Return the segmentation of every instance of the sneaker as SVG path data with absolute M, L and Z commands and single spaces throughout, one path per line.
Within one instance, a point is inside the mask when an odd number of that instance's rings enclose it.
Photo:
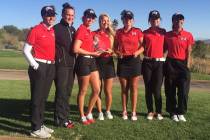
M 84 125 L 89 125 L 91 123 L 87 120 L 86 116 L 82 116 L 84 117 L 81 117 L 81 123 Z
M 109 119 L 113 119 L 113 117 L 110 111 L 106 111 L 106 113 L 105 113 L 107 118 Z
M 38 129 L 40 130 L 33 131 L 29 134 L 33 137 L 35 137 L 45 139 L 46 138 L 50 138 L 51 136 L 52 135 L 47 132 L 42 128 Z
M 147 118 L 149 120 L 153 120 L 154 116 L 154 114 L 155 113 L 152 112 L 148 113 Z
M 90 124 L 95 123 L 95 120 L 93 118 L 92 113 L 89 113 L 86 117 L 88 121 Z
M 127 112 L 125 110 L 122 114 L 122 116 L 123 120 L 127 120 L 128 119 Z
M 186 122 L 186 117 L 185 119 L 184 115 L 178 115 L 179 122 L 180 121 Z
M 104 120 L 103 112 L 100 112 L 98 115 L 98 120 Z
M 176 115 L 172 115 L 171 119 L 176 122 L 179 122 L 178 116 Z
M 132 112 L 131 120 L 133 121 L 137 121 L 137 117 L 136 112 Z
M 163 118 L 162 114 L 157 114 L 157 119 L 159 120 L 163 120 Z
M 54 132 L 54 130 L 45 126 L 46 125 L 42 125 L 41 128 L 45 130 L 43 131 L 50 133 L 50 134 Z
M 74 127 L 74 123 L 70 120 L 68 120 L 68 121 L 64 123 L 64 126 L 67 128 L 73 128 Z

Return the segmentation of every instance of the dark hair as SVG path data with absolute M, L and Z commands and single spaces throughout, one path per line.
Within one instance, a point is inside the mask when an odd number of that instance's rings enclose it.
M 63 9 L 62 10 L 62 14 L 64 14 L 66 10 L 66 9 L 70 9 L 75 10 L 73 6 L 72 6 L 68 3 L 67 2 L 62 5 Z

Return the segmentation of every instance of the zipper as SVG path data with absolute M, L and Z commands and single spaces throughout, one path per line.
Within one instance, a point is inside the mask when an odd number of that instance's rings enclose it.
M 70 41 L 72 42 L 72 38 L 71 31 L 68 29 L 71 27 L 67 27 L 69 34 Z M 69 45 L 69 47 L 70 47 L 70 46 Z

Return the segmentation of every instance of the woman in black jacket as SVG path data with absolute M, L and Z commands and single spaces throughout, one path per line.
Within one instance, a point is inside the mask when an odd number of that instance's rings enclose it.
M 55 85 L 56 89 L 55 96 L 55 109 L 54 116 L 55 124 L 58 126 L 63 126 L 67 128 L 71 128 L 74 126 L 72 122 L 68 119 L 69 107 L 69 98 L 71 94 L 74 80 L 74 71 L 75 55 L 72 50 L 72 47 L 74 38 L 75 28 L 72 26 L 73 24 L 75 13 L 74 7 L 67 3 L 66 3 L 64 4 L 63 5 L 62 14 L 62 18 L 60 22 L 54 26 L 55 31 L 56 49 L 56 68 Z

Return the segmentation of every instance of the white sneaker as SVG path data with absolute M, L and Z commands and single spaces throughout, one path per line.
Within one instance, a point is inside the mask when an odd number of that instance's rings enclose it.
M 85 117 L 89 120 L 89 119 L 92 120 L 93 118 L 93 117 L 92 113 L 90 113 Z
M 100 112 L 98 115 L 98 120 L 104 120 L 103 112 Z
M 157 119 L 159 120 L 163 120 L 163 116 L 161 114 L 157 114 Z
M 136 112 L 133 112 L 131 118 L 132 121 L 137 121 L 137 117 Z
M 147 118 L 149 120 L 153 120 L 154 116 L 154 114 L 155 113 L 152 112 L 148 113 Z
M 51 134 L 52 132 L 53 134 L 54 130 L 45 126 L 46 125 L 42 125 L 41 128 L 45 129 L 43 130 Z
M 171 118 L 173 121 L 178 122 L 179 122 L 178 116 L 177 115 L 173 115 Z
M 127 120 L 128 119 L 127 112 L 123 112 L 122 115 L 123 120 Z
M 113 119 L 113 117 L 110 111 L 106 111 L 106 113 L 105 113 L 107 118 L 109 119 Z
M 185 115 L 178 115 L 179 122 L 180 121 L 186 122 L 186 120 L 184 116 Z
M 40 130 L 32 131 L 30 134 L 31 136 L 44 139 L 45 138 L 50 138 L 51 136 L 52 135 L 47 132 L 42 128 L 38 129 Z

